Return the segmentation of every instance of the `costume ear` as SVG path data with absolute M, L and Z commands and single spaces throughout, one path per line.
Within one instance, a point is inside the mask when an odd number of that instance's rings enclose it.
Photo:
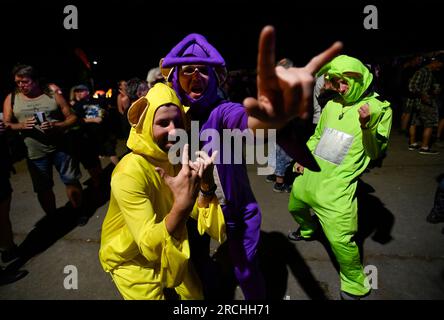
M 131 126 L 137 129 L 141 128 L 146 112 L 149 106 L 149 103 L 146 97 L 141 97 L 132 104 L 128 110 L 127 118 Z
M 159 65 L 161 72 L 162 75 L 166 81 L 167 82 L 171 82 L 172 75 L 173 73 L 174 67 L 168 68 L 164 68 L 163 66 L 164 58 L 161 58 L 159 64 Z

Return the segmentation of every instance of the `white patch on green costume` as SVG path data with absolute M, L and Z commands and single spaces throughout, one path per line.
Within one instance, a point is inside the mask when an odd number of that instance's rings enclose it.
M 327 161 L 337 165 L 340 165 L 347 154 L 353 142 L 354 138 L 352 135 L 348 134 L 332 128 L 326 128 L 323 132 L 319 142 L 314 151 L 315 155 Z

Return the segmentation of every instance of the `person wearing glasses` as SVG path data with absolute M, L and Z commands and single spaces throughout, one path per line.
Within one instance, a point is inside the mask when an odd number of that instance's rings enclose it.
M 341 44 L 336 44 L 318 56 L 303 68 L 275 68 L 274 47 L 275 32 L 273 27 L 267 25 L 261 32 L 259 42 L 258 65 L 258 99 L 252 98 L 246 99 L 244 105 L 224 100 L 219 93 L 219 89 L 223 83 L 226 75 L 226 66 L 225 61 L 218 51 L 201 34 L 189 34 L 172 49 L 160 62 L 161 70 L 168 82 L 179 96 L 183 104 L 190 107 L 188 113 L 190 119 L 199 121 L 201 133 L 207 129 L 217 130 L 222 138 L 224 129 L 255 129 L 280 128 L 297 116 L 308 114 L 308 102 L 311 97 L 311 86 L 313 82 L 313 73 L 340 50 Z M 230 257 L 234 266 L 234 272 L 246 300 L 267 298 L 264 278 L 258 263 L 258 250 L 261 222 L 261 212 L 250 185 L 245 164 L 228 164 L 216 162 L 215 178 L 217 187 L 216 192 L 223 211 L 227 227 L 227 239 Z M 220 160 L 227 151 L 222 145 L 219 150 L 211 140 L 205 144 L 206 150 L 219 151 Z M 203 267 L 201 275 L 204 284 L 209 285 L 212 279 Z M 206 293 L 212 288 L 208 287 Z

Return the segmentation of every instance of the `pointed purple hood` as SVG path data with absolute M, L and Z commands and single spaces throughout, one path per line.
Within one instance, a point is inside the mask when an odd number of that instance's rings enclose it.
M 204 36 L 194 33 L 187 36 L 174 47 L 166 56 L 162 61 L 161 66 L 164 75 L 168 75 L 168 82 L 171 82 L 174 89 L 178 94 L 182 103 L 191 107 L 191 111 L 200 119 L 208 116 L 211 111 L 213 104 L 219 99 L 218 94 L 218 87 L 224 80 L 226 74 L 225 61 L 216 49 L 208 42 Z M 204 94 L 197 100 L 192 98 L 182 90 L 179 81 L 179 72 L 177 66 L 185 65 L 198 64 L 212 66 L 210 70 L 208 86 Z M 171 70 L 166 70 L 171 67 Z
M 201 64 L 225 67 L 225 61 L 219 53 L 202 35 L 193 33 L 188 35 L 173 48 L 166 56 L 163 61 L 162 66 L 166 68 L 180 65 L 195 64 Z

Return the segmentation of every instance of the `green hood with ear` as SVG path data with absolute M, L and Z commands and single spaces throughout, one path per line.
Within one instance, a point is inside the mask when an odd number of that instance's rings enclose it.
M 373 76 L 367 67 L 362 62 L 355 58 L 345 55 L 339 55 L 321 68 L 317 75 L 326 74 L 326 78 L 329 79 L 336 77 L 341 78 L 347 81 L 349 88 L 347 92 L 341 96 L 346 104 L 353 104 L 362 98 L 363 93 L 367 90 L 373 80 Z

